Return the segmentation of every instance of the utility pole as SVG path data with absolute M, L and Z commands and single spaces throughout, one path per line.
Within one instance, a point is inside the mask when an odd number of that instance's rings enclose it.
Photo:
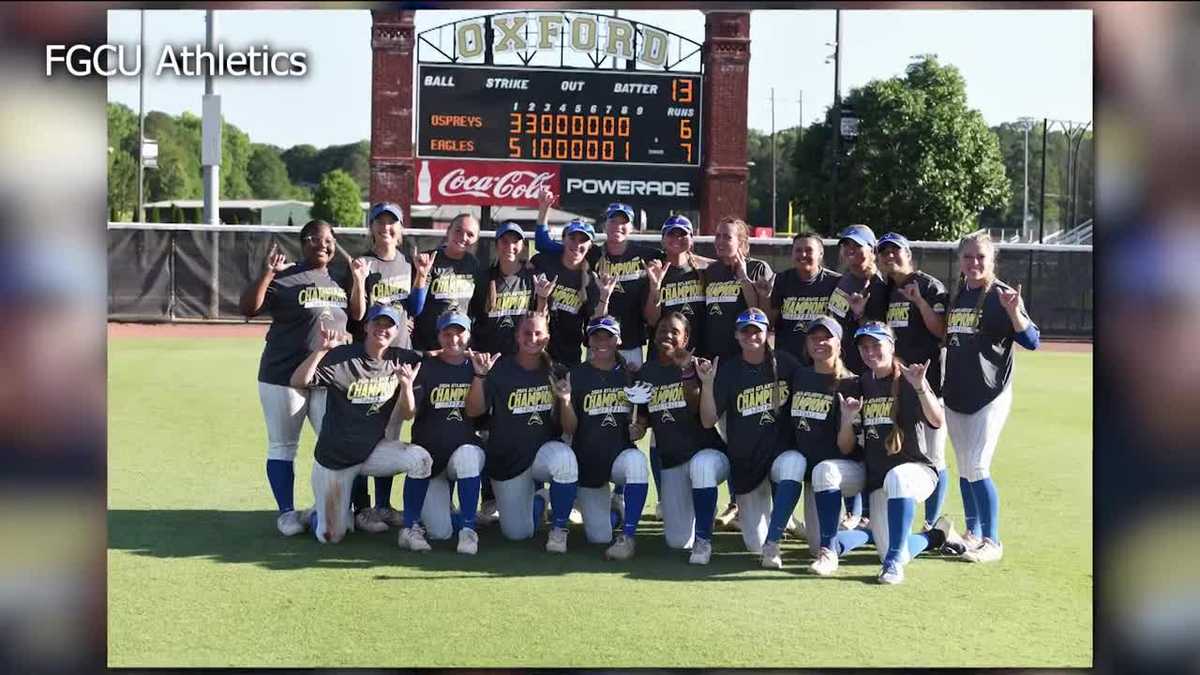
M 201 155 L 203 178 L 203 222 L 209 225 L 219 225 L 219 173 L 221 161 L 221 129 L 220 98 L 214 93 L 213 74 L 210 68 L 205 74 L 205 94 L 202 100 L 202 142 Z M 209 272 L 210 278 L 208 318 L 213 319 L 218 318 L 220 305 L 219 272 L 219 246 L 220 232 L 213 230 L 210 234 Z M 205 13 L 206 25 L 206 48 L 209 53 L 213 52 L 215 40 L 215 12 L 208 9 Z
M 139 127 L 138 150 L 138 189 L 137 210 L 135 216 L 136 222 L 144 222 L 144 144 L 145 137 L 144 124 L 144 90 L 145 68 L 139 68 Z M 145 43 L 144 39 L 145 27 L 145 10 L 141 9 L 140 14 L 139 41 L 141 53 L 145 54 Z
M 1033 123 L 1033 118 L 1023 117 L 1020 121 L 1022 122 L 1024 130 L 1024 183 L 1023 216 L 1021 232 L 1022 239 L 1031 239 L 1029 231 L 1029 193 L 1028 168 L 1029 154 L 1028 150 L 1029 146 L 1029 132 Z
M 1038 243 L 1043 243 L 1044 239 L 1045 196 L 1046 164 L 1046 156 L 1048 129 L 1048 118 L 1044 118 L 1043 121 L 1041 175 L 1040 186 L 1041 184 L 1040 198 Z
M 771 89 L 771 147 L 772 169 L 772 205 L 771 222 L 772 230 L 776 231 L 777 221 L 777 163 L 775 117 L 775 94 L 773 86 Z
M 840 162 L 841 108 L 840 85 L 840 74 L 842 34 L 840 10 L 835 10 L 834 75 L 834 90 L 833 113 L 832 144 L 833 156 L 831 180 L 831 195 L 829 233 L 831 236 L 837 232 L 838 212 L 837 206 L 838 178 Z

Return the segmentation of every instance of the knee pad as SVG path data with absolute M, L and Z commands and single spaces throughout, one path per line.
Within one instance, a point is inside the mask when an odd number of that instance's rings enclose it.
M 987 467 L 977 466 L 965 466 L 960 472 L 960 476 L 966 479 L 970 482 L 976 482 L 990 477 L 990 471 Z
M 294 462 L 296 456 L 298 452 L 299 441 L 294 442 L 277 442 L 268 444 L 267 459 Z
M 459 479 L 476 477 L 481 474 L 485 460 L 484 450 L 476 445 L 467 444 L 458 447 L 450 457 L 450 464 L 453 468 L 454 475 Z
M 717 488 L 724 458 L 718 450 L 705 449 L 693 456 L 688 467 L 689 476 L 693 489 Z
M 785 480 L 790 480 L 798 482 L 802 481 L 807 465 L 807 460 L 799 451 L 788 450 L 776 458 L 772 466 L 771 477 L 777 482 Z
M 407 472 L 407 476 L 418 479 L 431 478 L 433 459 L 427 450 L 421 446 L 410 444 L 406 451 L 413 456 L 413 462 L 414 466 Z
M 616 459 L 617 471 L 623 478 L 625 484 L 648 484 L 650 475 L 649 464 L 645 455 L 639 449 L 629 449 L 622 452 Z
M 812 490 L 815 492 L 823 492 L 831 490 L 840 489 L 843 480 L 841 471 L 837 464 L 831 461 L 824 461 L 817 464 L 814 468 L 812 474 Z
M 574 483 L 578 481 L 578 465 L 572 449 L 564 443 L 557 441 L 549 441 L 543 445 L 539 452 L 545 452 L 547 467 L 553 482 L 562 483 Z

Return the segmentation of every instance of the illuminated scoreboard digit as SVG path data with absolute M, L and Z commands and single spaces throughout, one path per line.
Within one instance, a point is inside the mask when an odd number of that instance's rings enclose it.
M 701 75 L 613 70 L 582 70 L 418 64 L 417 153 L 419 157 L 690 166 L 700 165 L 701 113 Z

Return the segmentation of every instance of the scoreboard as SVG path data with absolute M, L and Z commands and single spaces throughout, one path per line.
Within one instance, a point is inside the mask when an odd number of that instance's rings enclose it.
M 417 156 L 422 157 L 540 162 L 699 167 L 701 155 L 701 75 L 657 72 L 437 64 L 417 64 Z

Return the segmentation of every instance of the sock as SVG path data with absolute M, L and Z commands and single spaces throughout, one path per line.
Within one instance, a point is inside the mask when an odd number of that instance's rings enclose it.
M 908 535 L 907 543 L 911 558 L 915 558 L 923 551 L 934 548 L 932 540 L 934 539 L 928 536 L 929 533 L 916 533 Z
M 532 515 L 535 532 L 540 524 L 547 505 L 544 498 L 537 492 L 534 493 Z
M 938 477 L 937 484 L 934 491 L 931 495 L 925 502 L 925 523 L 931 527 L 939 517 L 948 491 L 948 470 L 944 468 L 938 471 Z
M 375 503 L 377 509 L 391 508 L 390 498 L 393 484 L 394 476 L 378 476 L 374 478 L 375 492 Z
M 351 501 L 352 511 L 356 513 L 362 510 L 370 507 L 370 501 L 368 493 L 368 482 L 366 476 L 360 475 L 354 478 L 352 485 L 351 496 Z
M 885 565 L 890 562 L 896 563 L 900 561 L 905 543 L 910 532 L 915 512 L 915 500 L 908 498 L 890 498 L 887 505 L 888 541 L 888 549 L 884 561 Z
M 778 542 L 782 536 L 783 531 L 796 507 L 803 489 L 802 484 L 792 480 L 783 480 L 778 483 L 775 490 L 766 541 L 771 542 Z
M 420 520 L 421 513 L 429 484 L 431 478 L 414 478 L 406 475 L 402 497 L 404 510 L 403 521 L 405 528 L 410 528 Z
M 291 461 L 268 459 L 266 465 L 266 472 L 270 487 L 277 504 L 280 514 L 294 509 L 294 463 Z
M 549 492 L 552 509 L 552 524 L 553 528 L 566 529 L 571 510 L 576 498 L 577 482 L 561 483 L 551 481 Z
M 456 482 L 462 522 L 461 527 L 476 529 L 476 517 L 478 509 L 479 497 L 481 486 L 481 476 L 460 479 Z
M 840 557 L 858 547 L 871 542 L 873 538 L 870 531 L 854 529 L 855 530 L 840 530 L 831 541 L 831 547 L 837 554 Z
M 625 486 L 625 521 L 623 525 L 623 531 L 626 536 L 634 536 L 647 498 L 649 487 L 646 483 L 630 483 Z
M 451 511 L 450 517 L 453 535 L 457 535 L 464 525 L 464 520 L 462 512 Z M 470 528 L 474 530 L 474 527 Z
M 969 484 L 974 495 L 983 536 L 992 539 L 995 543 L 1000 543 L 998 532 L 999 518 L 999 502 L 998 495 L 993 480 L 989 477 Z
M 832 548 L 832 540 L 837 534 L 839 518 L 842 501 L 840 490 L 835 489 L 819 492 L 814 492 L 814 498 L 816 503 L 820 530 L 820 546 L 824 548 Z
M 861 492 L 850 497 L 845 497 L 844 503 L 845 505 L 845 509 L 848 515 L 861 516 L 863 511 L 863 501 Z
M 977 537 L 981 536 L 981 530 L 976 499 L 972 487 L 972 483 L 965 478 L 960 477 L 959 482 L 964 507 L 965 523 L 966 531 L 973 534 Z
M 695 516 L 695 537 L 711 541 L 712 531 L 715 518 L 718 498 L 718 490 L 715 486 L 708 488 L 692 488 L 693 505 Z

